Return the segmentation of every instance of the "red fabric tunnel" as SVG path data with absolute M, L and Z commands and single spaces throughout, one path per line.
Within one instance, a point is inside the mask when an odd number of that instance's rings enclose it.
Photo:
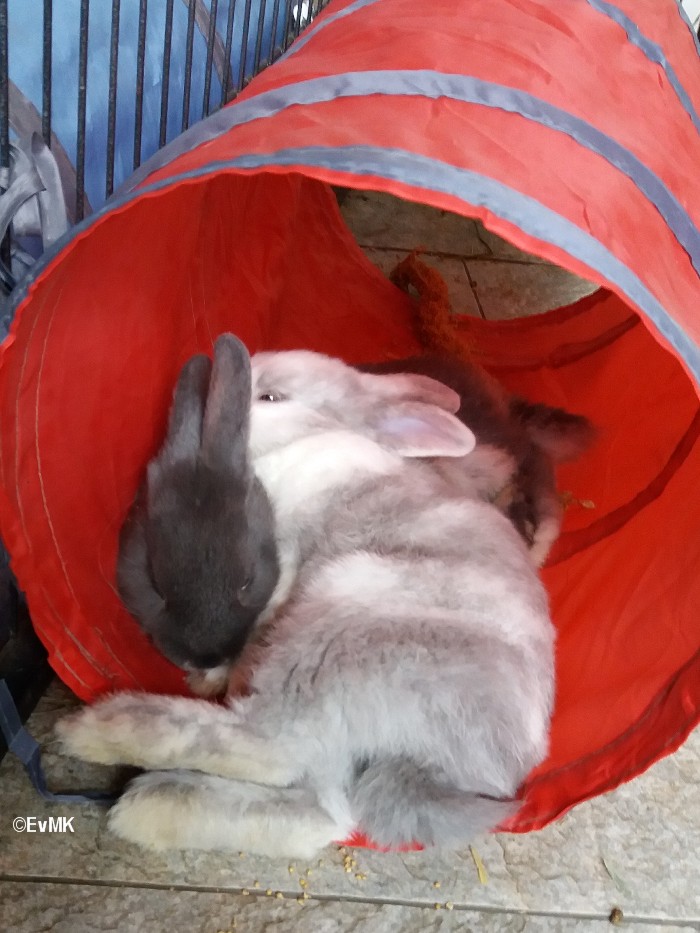
M 131 185 L 38 263 L 31 281 L 14 294 L 15 322 L 0 351 L 0 532 L 55 671 L 85 700 L 118 688 L 183 692 L 182 675 L 153 650 L 115 596 L 116 536 L 149 459 L 162 439 L 172 387 L 184 360 L 230 329 L 255 350 L 306 347 L 357 362 L 418 353 L 408 299 L 369 263 L 342 222 L 330 184 L 377 190 L 480 219 L 493 232 L 600 285 L 598 293 L 565 310 L 500 324 L 462 318 L 457 326 L 491 371 L 514 391 L 588 415 L 600 427 L 601 441 L 579 462 L 560 470 L 560 486 L 595 508 L 569 507 L 563 532 L 544 571 L 558 633 L 558 689 L 550 757 L 525 783 L 523 809 L 508 827 L 518 832 L 541 827 L 578 802 L 627 780 L 681 743 L 698 720 L 700 707 L 700 422 L 699 275 L 700 68 L 693 35 L 673 0 L 341 0 L 331 4 L 284 57 L 253 81 L 236 102 L 184 134 L 145 166 Z

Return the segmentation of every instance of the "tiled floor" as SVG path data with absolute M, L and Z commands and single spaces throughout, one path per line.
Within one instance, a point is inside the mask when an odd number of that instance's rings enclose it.
M 570 303 L 595 289 L 591 284 L 518 249 L 487 231 L 479 222 L 425 206 L 402 201 L 385 194 L 350 192 L 340 198 L 345 219 L 368 256 L 386 274 L 413 249 L 423 249 L 421 258 L 439 271 L 449 287 L 453 312 L 479 315 L 488 319 L 508 318 L 541 312 Z
M 610 928 L 613 909 L 622 911 L 623 929 L 638 931 L 700 929 L 700 732 L 696 732 L 681 750 L 615 792 L 582 805 L 546 830 L 522 836 L 496 835 L 476 840 L 474 850 L 484 869 L 481 878 L 471 849 L 450 856 L 434 852 L 399 854 L 327 851 L 320 862 L 292 865 L 287 861 L 176 852 L 165 855 L 147 854 L 111 837 L 105 830 L 103 810 L 96 806 L 69 807 L 45 804 L 35 795 L 16 760 L 8 757 L 0 766 L 0 929 L 15 933 L 106 931 L 285 931 L 397 933 L 404 931 L 525 931 L 529 933 L 592 933 Z M 343 201 L 345 217 L 372 259 L 385 271 L 405 252 L 419 245 L 448 281 L 455 310 L 494 317 L 540 311 L 571 301 L 590 290 L 590 285 L 500 242 L 473 222 L 378 196 L 350 192 Z M 56 719 L 77 702 L 62 685 L 53 684 L 28 725 L 44 747 L 46 772 L 53 790 L 111 786 L 117 776 L 109 769 L 79 764 L 59 756 L 51 731 Z M 14 817 L 73 816 L 73 833 L 30 834 L 13 831 Z M 356 861 L 344 870 L 347 853 Z

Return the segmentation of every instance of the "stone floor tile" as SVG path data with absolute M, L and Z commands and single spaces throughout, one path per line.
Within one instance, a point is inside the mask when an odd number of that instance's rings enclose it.
M 94 805 L 62 806 L 43 803 L 31 788 L 18 762 L 10 756 L 0 765 L 3 805 L 0 820 L 0 874 L 14 878 L 55 878 L 133 884 L 184 885 L 229 890 L 273 890 L 296 897 L 303 891 L 323 897 L 395 900 L 429 906 L 438 901 L 479 910 L 606 916 L 613 907 L 654 922 L 697 922 L 700 918 L 700 869 L 700 811 L 697 778 L 700 762 L 700 729 L 678 753 L 658 763 L 644 775 L 612 793 L 580 805 L 560 821 L 535 834 L 485 836 L 474 842 L 488 873 L 487 884 L 480 884 L 471 851 L 388 853 L 359 849 L 344 852 L 333 846 L 309 864 L 259 857 L 190 852 L 150 853 L 118 840 L 106 831 L 104 809 Z M 113 769 L 84 765 L 61 757 L 51 736 L 54 721 L 76 703 L 64 686 L 54 683 L 29 722 L 45 750 L 45 765 L 51 788 L 66 790 L 114 784 Z M 11 826 L 14 816 L 73 816 L 73 834 L 17 834 Z M 344 859 L 348 853 L 356 862 L 345 872 Z
M 288 933 L 418 933 L 547 933 L 605 933 L 612 928 L 607 918 L 578 918 L 567 916 L 547 916 L 425 907 L 352 901 L 318 900 L 312 898 L 300 904 L 296 899 L 177 889 L 99 886 L 74 884 L 0 882 L 0 905 L 4 929 L 17 933 L 108 933 L 154 933 L 189 930 L 205 933 L 267 933 L 273 931 Z M 627 921 L 623 928 L 630 933 L 648 933 L 655 929 L 670 933 L 682 929 L 674 926 L 643 925 Z
M 455 313 L 464 313 L 481 317 L 479 309 L 463 260 L 458 258 L 424 254 L 420 257 L 422 262 L 438 271 L 448 288 L 451 310 Z M 368 247 L 363 250 L 368 258 L 386 274 L 387 278 L 398 263 L 408 255 L 410 251 Z
M 411 250 L 418 248 L 459 257 L 482 256 L 489 255 L 489 249 L 479 238 L 475 221 L 456 214 L 407 201 L 382 193 L 358 191 L 350 191 L 341 200 L 341 211 L 347 224 L 361 246 Z
M 424 260 L 439 269 L 448 285 L 454 310 L 487 317 L 491 319 L 508 318 L 538 313 L 572 303 L 596 288 L 590 283 L 515 247 L 486 230 L 478 221 L 376 192 L 348 191 L 341 198 L 341 211 L 350 228 L 370 259 L 386 273 L 410 250 L 418 248 L 427 250 Z M 468 260 L 466 267 L 460 262 L 461 258 Z
M 527 316 L 570 304 L 595 290 L 596 286 L 556 266 L 540 263 L 526 264 L 522 263 L 470 260 L 467 264 L 470 279 L 480 306 L 486 319 L 494 320 Z
M 484 244 L 488 248 L 490 256 L 495 259 L 517 261 L 532 263 L 546 263 L 546 261 L 535 255 L 521 250 L 508 241 L 503 239 L 485 228 L 479 220 L 475 220 L 477 231 L 479 238 Z

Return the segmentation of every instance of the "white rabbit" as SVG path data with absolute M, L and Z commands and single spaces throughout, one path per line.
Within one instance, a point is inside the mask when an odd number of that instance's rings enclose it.
M 263 854 L 306 857 L 359 827 L 380 844 L 458 845 L 495 826 L 518 809 L 514 796 L 526 775 L 546 755 L 554 685 L 553 636 L 546 596 L 524 542 L 512 524 L 494 507 L 420 458 L 465 456 L 474 446 L 473 434 L 452 414 L 460 405 L 456 392 L 424 376 L 369 375 L 316 353 L 261 353 L 253 358 L 250 441 L 256 469 L 274 506 L 283 585 L 276 593 L 277 609 L 250 650 L 254 658 L 250 695 L 222 707 L 200 700 L 128 693 L 109 698 L 59 723 L 59 733 L 68 752 L 92 761 L 133 764 L 156 772 L 135 779 L 110 814 L 110 828 L 125 838 L 147 846 L 246 850 Z

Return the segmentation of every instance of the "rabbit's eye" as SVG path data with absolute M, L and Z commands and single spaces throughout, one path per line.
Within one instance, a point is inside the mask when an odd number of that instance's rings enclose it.
M 275 393 L 267 392 L 269 393 L 264 393 L 258 396 L 258 401 L 269 402 L 277 402 L 285 400 L 285 396 L 279 393 Z
M 249 591 L 252 581 L 252 576 L 250 576 L 237 588 L 237 597 L 240 604 L 244 606 L 248 606 Z
M 165 598 L 156 580 L 155 574 L 153 568 L 149 554 L 149 558 L 147 561 L 147 571 L 150 583 L 154 591 L 161 600 L 165 601 Z

